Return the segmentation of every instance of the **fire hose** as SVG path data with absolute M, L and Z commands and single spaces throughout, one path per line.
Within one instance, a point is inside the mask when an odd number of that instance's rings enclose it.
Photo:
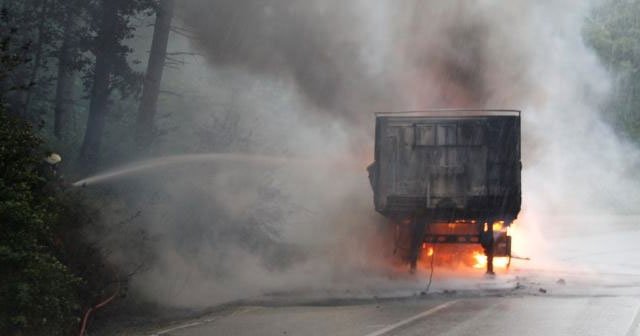
M 109 297 L 103 301 L 89 308 L 85 313 L 82 320 L 80 329 L 79 336 L 84 336 L 86 332 L 87 323 L 91 313 L 105 306 L 116 298 L 120 291 L 120 283 L 117 275 L 114 269 L 112 267 L 112 271 L 114 275 L 115 282 L 117 286 L 115 292 Z

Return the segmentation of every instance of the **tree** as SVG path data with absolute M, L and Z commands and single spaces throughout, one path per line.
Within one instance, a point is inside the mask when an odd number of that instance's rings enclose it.
M 9 90 L 4 92 L 7 99 L 7 103 L 12 107 L 11 112 L 26 117 L 28 93 L 32 89 L 33 83 L 29 82 L 35 68 L 33 51 L 39 49 L 33 47 L 37 29 L 40 25 L 38 24 L 40 15 L 39 9 L 43 9 L 43 0 L 28 0 L 24 1 L 4 4 L 3 10 L 5 14 L 2 22 L 5 28 L 12 31 L 11 36 L 13 43 L 7 46 L 9 48 L 4 50 L 5 54 L 19 53 L 23 56 L 23 60 L 20 64 L 16 64 L 9 73 L 2 85 Z
M 608 115 L 613 123 L 628 136 L 640 142 L 640 1 L 609 0 L 594 9 L 585 26 L 584 35 L 586 41 L 596 52 L 603 63 L 613 76 L 613 93 L 607 107 Z
M 34 335 L 38 334 L 65 335 L 75 328 L 80 305 L 78 290 L 81 279 L 73 275 L 69 268 L 58 258 L 54 235 L 58 227 L 57 217 L 58 211 L 57 201 L 49 187 L 53 177 L 51 169 L 43 162 L 44 152 L 41 147 L 42 141 L 34 135 L 30 124 L 16 117 L 16 113 L 9 114 L 5 102 L 5 91 L 0 94 L 0 270 L 0 335 Z M 4 80 L 28 60 L 13 53 L 12 40 L 15 30 L 2 29 L 3 36 L 0 45 L 0 82 Z M 8 16 L 3 10 L 3 17 Z
M 38 23 L 35 30 L 35 40 L 33 44 L 33 48 L 34 52 L 32 66 L 30 70 L 28 84 L 29 82 L 29 87 L 26 92 L 23 115 L 29 115 L 32 100 L 35 89 L 35 84 L 39 74 L 39 72 L 43 62 L 45 38 L 46 38 L 45 33 L 49 7 L 51 2 L 47 0 L 39 0 L 34 8 L 37 12 L 38 19 Z
M 95 167 L 100 156 L 101 142 L 105 126 L 105 118 L 108 111 L 109 97 L 113 91 L 118 90 L 121 96 L 138 93 L 140 89 L 141 75 L 132 70 L 128 63 L 127 57 L 132 50 L 122 42 L 131 37 L 135 28 L 131 22 L 131 17 L 151 7 L 151 2 L 144 0 L 100 0 L 97 8 L 92 11 L 98 25 L 94 28 L 97 34 L 91 45 L 91 50 L 95 57 L 95 64 L 90 72 L 90 99 L 89 114 L 83 142 L 81 147 L 79 160 L 85 169 L 91 170 Z
M 56 87 L 54 107 L 54 134 L 58 139 L 62 138 L 64 129 L 67 125 L 74 103 L 73 95 L 74 73 L 83 70 L 88 62 L 82 55 L 82 42 L 88 40 L 88 37 L 83 34 L 84 30 L 83 24 L 87 24 L 81 21 L 82 14 L 87 10 L 87 2 L 79 0 L 63 0 L 60 4 L 59 23 L 61 27 L 61 40 L 55 54 L 57 60 Z
M 80 158 L 82 163 L 93 165 L 98 157 L 100 149 L 102 134 L 103 132 L 109 94 L 112 68 L 116 57 L 115 50 L 119 47 L 117 31 L 118 9 L 116 1 L 102 0 L 102 15 L 94 49 L 95 61 L 92 89 L 90 94 L 91 100 L 88 120 L 83 143 L 80 152 Z
M 96 216 L 95 209 L 89 206 L 82 194 L 69 189 L 58 176 L 54 167 L 44 160 L 48 153 L 41 138 L 37 136 L 30 121 L 19 117 L 20 106 L 6 104 L 6 93 L 25 92 L 29 87 L 17 84 L 15 71 L 22 71 L 29 62 L 29 43 L 20 44 L 19 31 L 8 24 L 10 15 L 4 8 L 0 14 L 0 115 L 0 335 L 68 335 L 76 332 L 82 311 L 104 300 L 105 292 L 113 294 L 114 269 L 107 272 L 102 254 L 94 243 L 85 240 L 86 229 Z M 93 230 L 101 228 L 93 226 Z
M 12 14 L 5 23 L 17 32 L 14 37 L 17 41 L 29 46 L 25 51 L 26 61 L 15 69 L 12 77 L 2 84 L 22 88 L 22 90 L 15 90 L 7 96 L 12 112 L 17 113 L 35 123 L 41 123 L 40 117 L 46 117 L 55 105 L 54 132 L 57 137 L 61 131 L 65 113 L 70 107 L 72 100 L 70 96 L 74 72 L 82 70 L 87 66 L 86 57 L 82 57 L 83 44 L 88 38 L 82 32 L 84 27 L 78 24 L 80 15 L 86 12 L 92 1 L 80 0 L 26 0 L 19 2 L 10 2 L 5 9 Z M 56 89 L 52 90 L 55 83 Z
M 153 121 L 157 110 L 157 104 L 167 53 L 167 48 L 175 4 L 175 0 L 160 0 L 156 13 L 156 17 L 153 37 L 147 69 L 144 81 L 142 96 L 139 108 L 136 127 L 136 138 L 139 145 L 149 145 L 154 131 Z
M 50 90 L 52 82 L 52 55 L 58 47 L 61 38 L 60 29 L 64 24 L 60 22 L 61 8 L 67 2 L 76 0 L 27 0 L 20 2 L 9 3 L 7 9 L 11 14 L 10 25 L 17 30 L 16 39 L 29 44 L 27 61 L 15 70 L 15 81 L 25 90 L 20 90 L 9 96 L 10 102 L 21 115 L 33 121 L 39 121 L 39 116 L 49 111 L 50 101 Z
M 69 20 L 64 29 L 64 36 L 62 44 L 59 51 L 55 102 L 54 113 L 54 135 L 58 138 L 62 138 L 63 128 L 66 124 L 72 108 L 73 100 L 72 96 L 73 88 L 72 46 L 73 30 L 73 20 Z

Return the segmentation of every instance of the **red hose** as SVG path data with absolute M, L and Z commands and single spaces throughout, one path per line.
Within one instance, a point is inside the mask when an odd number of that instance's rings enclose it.
M 119 293 L 120 289 L 120 283 L 116 274 L 112 269 L 114 273 L 114 277 L 116 280 L 117 287 L 114 293 L 110 297 L 103 301 L 91 307 L 86 311 L 82 320 L 81 327 L 79 332 L 79 336 L 84 336 L 86 331 L 88 320 L 92 312 L 101 308 L 105 306 L 110 302 L 116 298 Z

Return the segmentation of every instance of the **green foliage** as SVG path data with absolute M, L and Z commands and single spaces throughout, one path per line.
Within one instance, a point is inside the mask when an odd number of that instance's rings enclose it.
M 609 71 L 614 75 L 613 94 L 607 107 L 612 122 L 629 136 L 636 141 L 640 141 L 640 1 L 636 0 L 631 1 L 625 0 L 608 0 L 595 9 L 587 21 L 584 32 L 584 36 L 587 43 L 592 46 Z
M 83 203 L 66 192 L 53 167 L 44 161 L 43 141 L 35 134 L 32 124 L 23 118 L 19 118 L 15 106 L 7 103 L 7 94 L 20 95 L 30 88 L 12 81 L 29 60 L 30 45 L 19 36 L 19 30 L 10 25 L 11 17 L 4 9 L 1 14 L 0 29 L 0 105 L 0 335 L 67 335 L 77 330 L 82 307 L 93 304 L 106 285 L 99 280 L 104 277 L 102 270 L 102 261 L 97 251 L 80 238 L 80 233 L 85 227 L 88 221 L 84 214 L 88 209 Z M 90 273 L 95 278 L 88 281 Z
M 57 216 L 60 208 L 51 185 L 53 174 L 43 161 L 44 154 L 40 149 L 40 141 L 33 133 L 30 126 L 23 121 L 8 115 L 4 109 L 0 113 L 0 270 L 0 334 L 20 333 L 29 335 L 33 334 L 64 335 L 77 326 L 80 304 L 77 289 L 81 282 L 57 257 L 59 248 L 55 238 L 56 232 L 60 229 Z

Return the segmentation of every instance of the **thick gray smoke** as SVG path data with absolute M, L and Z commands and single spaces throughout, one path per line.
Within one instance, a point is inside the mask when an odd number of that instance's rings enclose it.
M 397 95 L 398 87 L 390 86 L 384 73 L 384 46 L 368 42 L 382 40 L 388 32 L 376 29 L 371 21 L 372 10 L 355 2 L 325 1 L 312 3 L 296 1 L 264 1 L 252 0 L 239 2 L 230 0 L 214 1 L 185 0 L 184 15 L 186 24 L 196 30 L 198 48 L 204 51 L 208 60 L 216 67 L 225 66 L 243 69 L 257 76 L 264 75 L 280 80 L 290 80 L 294 82 L 298 91 L 311 103 L 326 112 L 344 119 L 362 118 L 363 111 L 372 111 L 378 108 L 392 108 L 398 101 L 384 101 Z
M 180 110 L 191 123 L 158 147 L 157 152 L 194 150 L 251 152 L 309 159 L 310 164 L 264 168 L 217 165 L 176 171 L 171 177 L 149 177 L 147 182 L 169 197 L 148 211 L 147 225 L 160 236 L 155 263 L 134 284 L 161 302 L 176 304 L 204 304 L 270 290 L 317 286 L 324 288 L 351 282 L 361 289 L 377 262 L 369 247 L 382 219 L 374 213 L 365 168 L 372 158 L 374 111 L 418 109 L 440 107 L 516 108 L 523 109 L 523 199 L 522 230 L 527 235 L 514 247 L 522 253 L 532 253 L 543 244 L 543 216 L 550 214 L 608 214 L 632 211 L 639 200 L 635 172 L 638 165 L 638 151 L 620 140 L 600 118 L 599 109 L 609 93 L 609 77 L 582 40 L 581 28 L 591 6 L 585 1 L 451 1 L 421 0 L 406 1 L 180 0 L 180 22 L 193 32 L 192 47 L 204 58 L 168 76 L 192 88 L 200 103 L 195 98 L 164 105 L 166 111 Z M 173 46 L 185 44 L 174 38 Z
M 510 105 L 530 91 L 527 74 L 529 53 L 523 47 L 521 18 L 526 4 L 503 6 L 482 3 L 419 1 L 406 1 L 401 3 L 354 1 L 346 2 L 333 0 L 311 4 L 297 1 L 244 1 L 240 4 L 234 1 L 187 0 L 184 13 L 187 24 L 197 31 L 196 47 L 204 52 L 208 60 L 216 67 L 227 66 L 245 69 L 253 74 L 294 81 L 298 90 L 310 102 L 325 112 L 349 121 L 369 122 L 370 112 L 375 111 L 445 106 L 476 107 Z

